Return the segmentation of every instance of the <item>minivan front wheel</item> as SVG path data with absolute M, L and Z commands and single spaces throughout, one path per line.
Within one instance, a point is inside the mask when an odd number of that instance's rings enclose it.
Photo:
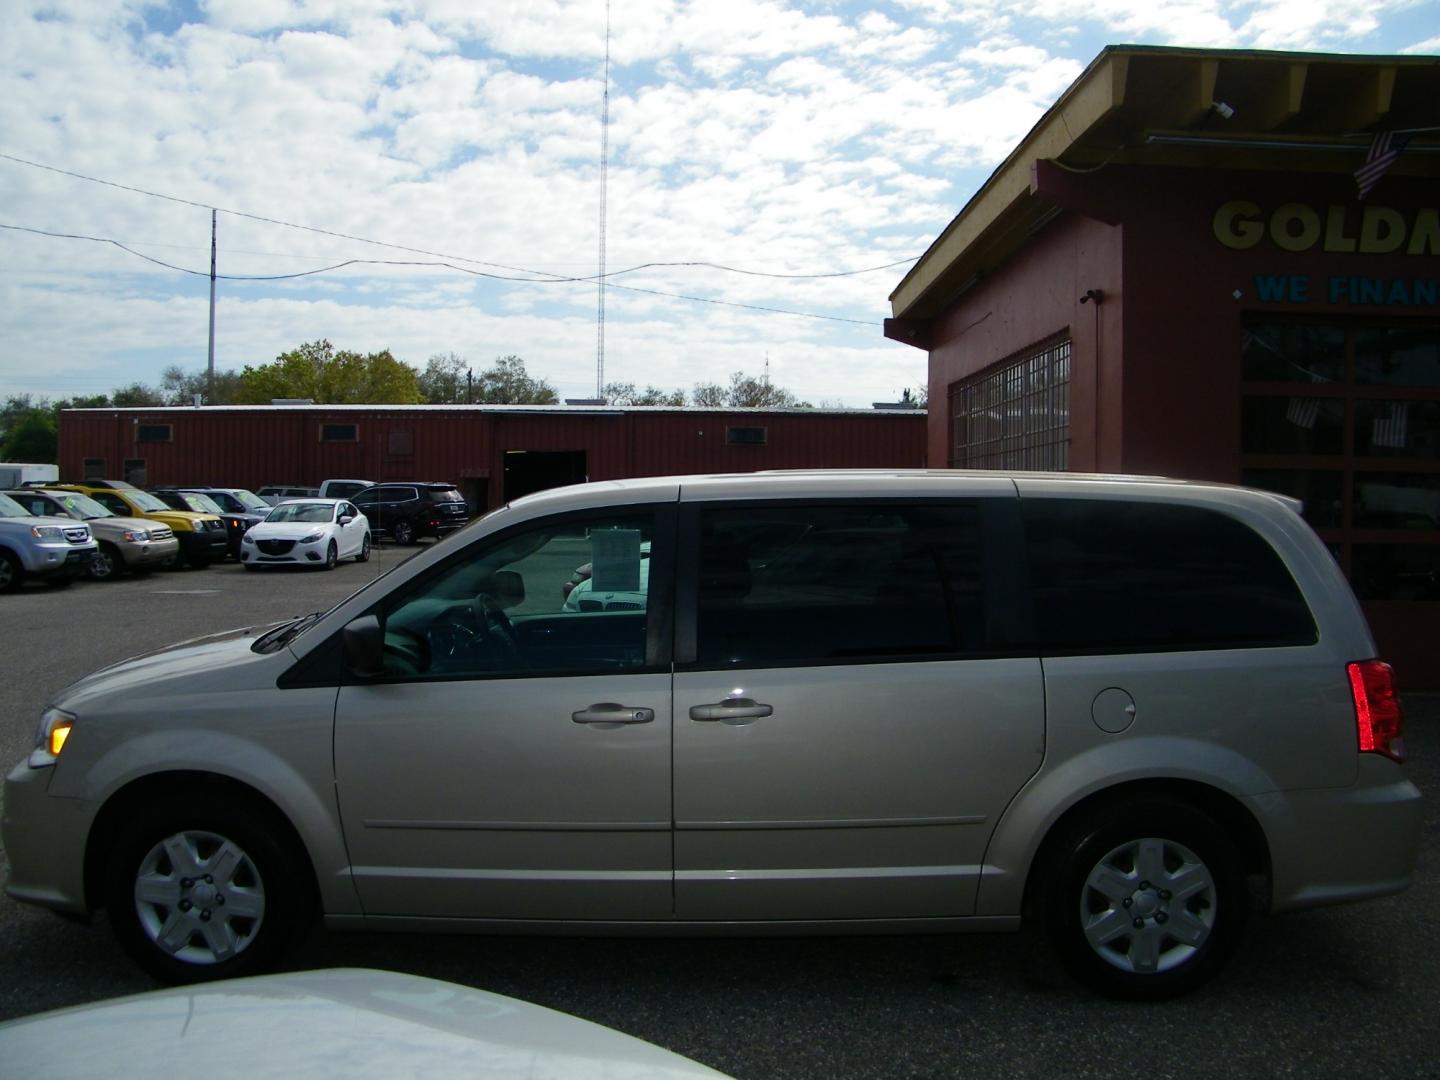
M 306 904 L 300 861 L 283 838 L 283 831 L 270 826 L 263 815 L 215 802 L 198 793 L 188 800 L 181 792 L 174 805 L 141 813 L 121 831 L 107 870 L 106 896 L 111 924 L 122 946 L 147 972 L 167 983 L 190 983 L 258 973 L 270 968 L 300 925 Z
M 1117 805 L 1080 823 L 1062 838 L 1050 878 L 1045 911 L 1049 932 L 1063 963 L 1082 983 L 1110 996 L 1134 999 L 1161 999 L 1188 992 L 1215 975 L 1237 948 L 1248 911 L 1248 900 L 1238 854 L 1222 829 L 1208 817 L 1186 805 L 1159 802 Z

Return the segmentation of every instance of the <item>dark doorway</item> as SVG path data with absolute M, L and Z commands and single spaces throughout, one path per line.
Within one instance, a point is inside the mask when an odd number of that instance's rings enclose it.
M 506 502 L 537 491 L 584 482 L 586 478 L 585 451 L 542 451 L 506 450 L 504 456 L 503 493 Z

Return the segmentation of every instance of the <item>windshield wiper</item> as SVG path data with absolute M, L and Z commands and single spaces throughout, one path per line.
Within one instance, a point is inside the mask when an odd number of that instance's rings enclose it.
M 252 650 L 259 652 L 271 652 L 282 648 L 321 618 L 324 612 L 318 611 L 298 617 L 267 632 L 256 640 Z

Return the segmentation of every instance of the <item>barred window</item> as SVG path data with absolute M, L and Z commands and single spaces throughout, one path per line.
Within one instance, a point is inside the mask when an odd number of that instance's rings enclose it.
M 1069 427 L 1069 393 L 1071 342 L 1068 338 L 1056 341 L 980 375 L 951 386 L 949 396 L 953 437 L 950 465 L 957 468 L 1013 469 L 1062 472 L 1068 467 Z

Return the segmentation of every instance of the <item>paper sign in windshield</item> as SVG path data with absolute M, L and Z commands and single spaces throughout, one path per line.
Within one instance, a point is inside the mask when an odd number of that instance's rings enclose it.
M 592 590 L 599 592 L 640 591 L 641 532 L 633 529 L 594 530 L 590 536 L 592 547 Z

